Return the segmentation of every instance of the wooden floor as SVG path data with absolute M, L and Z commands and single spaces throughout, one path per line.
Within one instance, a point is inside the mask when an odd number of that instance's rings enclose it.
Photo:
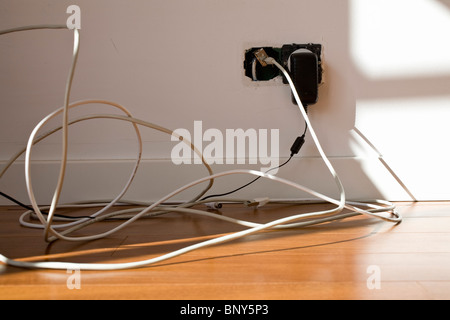
M 450 299 L 450 202 L 397 203 L 405 221 L 395 227 L 390 223 L 362 216 L 297 230 L 273 231 L 263 232 L 225 244 L 198 250 L 159 264 L 134 270 L 100 272 L 82 271 L 80 275 L 80 289 L 70 289 L 67 284 L 72 275 L 65 271 L 29 270 L 0 265 L 0 299 L 138 299 L 167 300 L 280 299 L 286 300 L 317 299 Z M 39 260 L 112 263 L 147 259 L 207 239 L 242 229 L 236 225 L 204 217 L 191 216 L 172 213 L 158 218 L 142 220 L 105 239 L 84 243 L 56 242 L 48 246 L 43 240 L 42 231 L 21 227 L 17 219 L 23 210 L 16 207 L 0 207 L 0 253 L 12 259 L 31 261 Z M 319 205 L 307 205 L 300 207 L 289 207 L 272 205 L 257 210 L 235 206 L 223 208 L 223 214 L 257 222 L 262 222 L 299 212 L 319 209 Z M 113 221 L 96 225 L 85 231 L 94 233 L 111 228 Z

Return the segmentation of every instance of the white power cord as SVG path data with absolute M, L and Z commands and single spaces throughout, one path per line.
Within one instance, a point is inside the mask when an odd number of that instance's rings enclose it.
M 154 203 L 148 204 L 140 204 L 141 208 L 124 209 L 113 212 L 105 212 L 116 205 L 129 202 L 122 199 L 132 182 L 140 162 L 142 154 L 142 143 L 138 125 L 148 127 L 174 136 L 174 131 L 132 117 L 127 109 L 115 103 L 103 100 L 88 100 L 70 104 L 70 92 L 79 50 L 79 31 L 74 29 L 74 48 L 71 67 L 66 85 L 65 101 L 64 106 L 45 117 L 34 129 L 28 140 L 27 147 L 14 155 L 0 173 L 0 178 L 18 157 L 25 151 L 25 173 L 28 193 L 34 212 L 28 211 L 21 216 L 20 221 L 24 226 L 44 229 L 44 240 L 50 242 L 58 239 L 70 241 L 86 241 L 106 237 L 122 229 L 141 218 L 149 217 L 168 212 L 178 212 L 186 214 L 197 214 L 241 225 L 249 228 L 245 230 L 199 243 L 152 259 L 125 263 L 98 264 L 49 262 L 27 262 L 10 259 L 0 254 L 0 262 L 10 265 L 25 268 L 100 270 L 115 270 L 135 268 L 149 265 L 169 259 L 197 249 L 230 241 L 267 229 L 297 228 L 340 219 L 362 214 L 396 223 L 401 222 L 401 217 L 397 212 L 394 205 L 386 201 L 376 200 L 366 203 L 346 201 L 344 188 L 335 170 L 323 151 L 312 125 L 304 109 L 294 85 L 287 71 L 274 59 L 267 56 L 263 58 L 265 63 L 277 66 L 287 79 L 303 117 L 307 124 L 314 142 L 323 160 L 335 181 L 340 193 L 340 200 L 334 199 L 291 181 L 265 173 L 251 170 L 233 170 L 215 174 L 192 143 L 178 136 L 199 155 L 208 171 L 209 175 L 192 182 L 168 194 Z M 109 202 L 65 205 L 58 205 L 64 179 L 67 162 L 68 126 L 78 122 L 99 118 L 111 119 L 130 122 L 134 126 L 139 145 L 137 159 L 130 178 L 118 196 Z M 243 174 L 257 176 L 277 182 L 307 193 L 320 200 L 336 205 L 333 209 L 294 215 L 263 224 L 240 220 L 192 208 L 194 205 L 218 201 L 222 203 L 232 202 L 249 203 L 248 199 L 210 199 L 203 201 L 199 200 L 211 187 L 215 179 L 235 174 Z M 48 214 L 45 217 L 34 196 L 30 171 L 32 146 L 59 130 L 63 132 L 63 150 L 60 173 Z M 88 218 L 83 218 L 68 223 L 56 224 L 55 211 L 59 208 L 84 206 L 105 206 Z M 92 115 L 69 121 L 68 113 L 71 108 L 96 103 L 109 105 L 123 111 L 125 116 L 110 114 Z M 71 237 L 66 235 L 91 224 L 111 218 L 119 218 L 126 221 L 107 232 L 83 237 Z M 167 201 L 179 193 L 204 182 L 208 182 L 208 186 L 195 198 L 180 205 L 167 205 Z M 61 113 L 63 117 L 62 125 L 38 137 L 37 134 L 44 124 Z M 61 26 L 45 25 L 41 26 L 31 26 L 0 31 L 0 35 L 18 31 L 49 28 L 61 28 Z M 25 221 L 24 216 L 36 214 L 40 224 L 33 224 Z M 252 201 L 258 205 L 269 201 L 265 199 Z M 342 209 L 349 209 L 349 213 L 342 213 Z M 306 221 L 298 222 L 306 218 L 311 218 Z
M 337 208 L 333 209 L 295 215 L 275 220 L 269 223 L 256 225 L 248 229 L 228 235 L 209 240 L 154 258 L 135 262 L 106 264 L 45 262 L 25 262 L 12 260 L 0 255 L 0 260 L 4 263 L 18 267 L 33 268 L 58 269 L 102 270 L 115 270 L 135 268 L 145 266 L 166 260 L 186 253 L 201 248 L 226 242 L 240 238 L 263 230 L 290 223 L 306 218 L 317 217 L 323 217 L 319 222 L 330 221 L 337 218 L 324 217 L 337 212 Z M 125 223 L 127 224 L 133 222 L 152 210 L 159 205 L 179 193 L 191 187 L 209 180 L 229 175 L 238 174 L 250 174 L 273 180 L 287 185 L 302 191 L 308 192 L 322 199 L 338 205 L 340 202 L 311 190 L 294 182 L 260 172 L 249 170 L 232 170 L 199 179 L 176 190 L 162 198 L 136 215 Z M 357 209 L 357 212 L 372 215 L 370 212 L 350 206 L 345 206 L 352 210 Z M 109 235 L 119 229 L 115 228 L 101 235 L 103 236 Z M 393 221 L 399 221 L 400 217 L 397 214 Z M 121 228 L 126 225 L 122 225 Z

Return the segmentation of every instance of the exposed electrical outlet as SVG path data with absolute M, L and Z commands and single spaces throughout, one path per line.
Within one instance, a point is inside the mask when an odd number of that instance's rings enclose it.
M 322 50 L 322 45 L 309 43 L 310 44 L 286 44 L 281 47 L 262 47 L 267 54 L 273 58 L 289 72 L 296 87 L 302 102 L 306 105 L 316 104 L 318 96 L 318 87 L 322 82 L 322 62 L 321 58 Z M 276 66 L 270 65 L 264 65 L 258 62 L 255 55 L 261 47 L 254 47 L 246 50 L 245 54 L 244 65 L 245 75 L 254 81 L 268 81 L 278 77 L 282 77 L 285 84 L 287 84 L 287 80 Z M 292 103 L 296 104 L 294 98 Z
M 255 81 L 268 81 L 280 76 L 279 70 L 276 66 L 272 65 L 266 66 L 262 66 L 256 59 L 255 54 L 259 49 L 263 48 L 268 55 L 274 58 L 279 62 L 281 61 L 281 48 L 269 47 L 254 47 L 246 50 L 245 54 L 244 65 L 245 75 L 251 79 Z

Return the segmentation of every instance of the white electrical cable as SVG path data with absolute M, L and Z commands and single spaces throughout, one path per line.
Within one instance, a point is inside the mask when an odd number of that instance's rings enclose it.
M 173 131 L 155 124 L 138 119 L 134 119 L 128 109 L 121 105 L 111 101 L 95 99 L 97 100 L 84 100 L 73 103 L 69 105 L 69 109 L 92 104 L 97 104 L 109 106 L 116 108 L 123 112 L 131 120 L 128 122 L 132 122 L 135 129 L 139 148 L 135 166 L 134 173 L 137 169 L 137 166 L 141 159 L 142 153 L 142 141 L 139 129 L 138 128 L 138 124 L 173 136 L 185 142 L 202 159 L 202 163 L 210 174 L 213 173 L 211 168 L 204 158 L 201 155 L 200 151 L 188 140 L 178 135 Z M 32 136 L 33 146 L 51 135 L 62 129 L 62 126 L 53 129 L 43 134 L 36 138 L 37 132 L 51 119 L 55 117 L 62 112 L 64 107 L 58 109 L 47 116 L 35 127 L 36 131 Z M 71 120 L 67 125 L 71 125 L 82 121 L 100 118 L 108 118 L 113 119 L 118 117 L 112 114 L 110 115 L 103 114 L 105 115 L 90 115 Z M 27 146 L 10 158 L 4 167 L 0 172 L 0 179 L 11 166 L 20 156 L 26 152 Z M 196 200 L 203 196 L 212 185 L 210 182 L 210 185 L 200 194 L 195 197 L 192 201 Z M 119 118 L 119 120 L 123 120 L 123 118 Z
M 253 81 L 257 81 L 258 79 L 257 80 L 256 68 L 257 64 L 257 60 L 255 57 L 252 61 L 252 79 Z
M 345 193 L 343 185 L 340 179 L 332 165 L 325 154 L 322 148 L 318 138 L 303 105 L 293 82 L 288 72 L 272 57 L 268 57 L 265 61 L 267 64 L 271 64 L 276 66 L 284 75 L 288 81 L 292 92 L 297 103 L 299 109 L 306 123 L 309 130 L 310 134 L 319 153 L 322 159 L 335 180 L 337 186 L 341 195 L 341 205 L 345 204 Z
M 41 127 L 47 123 L 51 119 L 63 111 L 63 109 L 59 109 L 54 112 L 42 120 L 35 128 L 31 134 L 26 150 L 25 170 L 25 175 L 27 186 L 27 190 L 33 207 L 42 224 L 50 228 L 46 230 L 54 230 L 50 227 L 53 217 L 50 213 L 54 213 L 57 206 L 56 203 L 52 203 L 47 219 L 45 219 L 36 201 L 32 185 L 31 174 L 31 155 L 32 147 L 35 143 L 35 137 Z M 112 207 L 123 195 L 127 190 L 131 184 L 134 178 L 141 160 L 142 152 L 142 141 L 140 133 L 136 125 L 135 128 L 139 144 L 138 147 L 138 156 L 131 175 L 128 182 L 118 196 L 108 205 L 103 209 L 96 213 L 94 216 L 98 215 Z M 67 155 L 63 159 L 62 167 L 65 169 L 67 161 Z M 132 115 L 124 108 L 120 108 L 129 116 Z M 78 103 L 71 106 L 68 106 L 68 108 L 81 105 L 84 103 Z M 56 192 L 60 193 L 61 184 L 59 184 Z M 79 223 L 77 222 L 72 222 L 72 224 Z M 70 124 L 67 121 L 67 126 Z M 64 124 L 62 128 L 64 131 Z M 47 239 L 47 234 L 45 238 Z
M 121 110 L 126 113 L 129 118 L 131 118 L 131 113 L 123 107 L 115 103 L 102 100 L 88 100 L 69 105 L 71 89 L 79 51 L 79 31 L 74 28 L 74 42 L 72 60 L 70 71 L 66 82 L 65 101 L 64 106 L 47 116 L 36 126 L 31 134 L 25 151 L 26 155 L 25 162 L 25 174 L 27 189 L 32 206 L 44 229 L 44 237 L 47 242 L 49 239 L 49 232 L 58 238 L 67 239 L 56 232 L 52 224 L 56 208 L 58 207 L 58 203 L 62 188 L 67 164 L 68 134 L 68 127 L 70 124 L 68 118 L 68 112 L 70 108 L 92 103 L 108 104 Z M 63 147 L 60 174 L 51 205 L 46 219 L 40 210 L 33 191 L 30 172 L 30 162 L 32 145 L 60 129 L 63 129 Z M 139 145 L 138 155 L 134 169 L 127 184 L 116 198 L 111 201 L 106 207 L 91 216 L 95 217 L 105 212 L 112 207 L 119 201 L 128 189 L 135 175 L 141 159 L 142 153 L 142 140 L 137 125 L 139 119 L 132 122 L 137 134 Z M 61 127 L 43 136 L 43 138 L 35 139 L 37 132 L 51 119 L 63 112 L 63 123 Z M 190 145 L 193 151 L 197 153 L 208 170 L 209 174 L 213 174 L 210 166 L 206 163 L 203 157 L 194 145 L 182 137 L 167 129 L 141 120 L 140 122 L 148 127 L 170 134 Z M 36 26 L 29 26 L 16 28 L 0 31 L 0 35 L 8 33 L 28 30 L 54 28 L 64 28 L 60 25 L 40 25 Z M 1 172 L 0 178 L 10 166 L 21 154 L 21 152 L 14 156 L 11 160 Z M 74 225 L 83 222 L 88 218 L 67 224 L 58 226 L 60 228 Z M 192 201 L 199 199 L 212 185 L 213 180 L 210 180 L 208 187 Z M 74 121 L 71 123 L 99 117 L 92 116 Z M 108 118 L 114 118 L 113 115 Z
M 74 32 L 74 45 L 71 65 L 67 81 L 64 100 L 62 133 L 62 156 L 59 176 L 56 187 L 46 221 L 45 220 L 38 206 L 32 189 L 30 177 L 30 154 L 34 139 L 30 138 L 35 135 L 38 130 L 38 126 L 34 129 L 28 142 L 25 161 L 25 175 L 28 194 L 33 208 L 40 218 L 42 224 L 45 226 L 44 237 L 47 241 L 49 231 L 50 233 L 57 234 L 51 227 L 53 216 L 57 207 L 63 185 L 67 163 L 68 145 L 68 116 L 71 88 L 79 51 L 79 31 L 75 27 Z
M 197 249 L 230 241 L 264 230 L 280 225 L 293 222 L 304 218 L 324 216 L 335 213 L 337 208 L 333 209 L 295 215 L 279 219 L 244 230 L 189 246 L 155 258 L 139 261 L 124 263 L 112 263 L 108 264 L 100 263 L 73 263 L 51 262 L 28 262 L 12 260 L 0 254 L 0 261 L 6 264 L 18 267 L 27 268 L 62 269 L 97 270 L 118 270 L 142 267 L 157 263 L 189 252 Z M 290 186 L 302 191 L 310 192 L 315 195 L 336 204 L 340 202 L 322 195 L 305 187 L 290 181 L 261 172 L 249 170 L 232 170 L 199 179 L 178 189 L 167 195 L 126 222 L 127 224 L 134 221 L 160 204 L 181 192 L 193 186 L 211 179 L 216 179 L 220 177 L 235 174 L 250 174 L 273 180 Z M 116 231 L 116 228 L 102 234 L 109 235 Z M 364 211 L 359 209 L 360 213 Z
M 122 229 L 140 218 L 148 217 L 167 212 L 178 212 L 188 214 L 197 214 L 241 225 L 249 229 L 206 241 L 151 259 L 126 263 L 96 264 L 49 262 L 27 262 L 12 260 L 0 254 L 0 261 L 9 265 L 26 268 L 64 269 L 75 268 L 82 270 L 116 270 L 134 268 L 150 265 L 197 249 L 233 240 L 262 230 L 301 227 L 345 218 L 359 214 L 363 214 L 396 223 L 401 222 L 401 216 L 395 211 L 395 206 L 388 202 L 378 200 L 372 201 L 376 203 L 346 202 L 344 188 L 336 172 L 326 156 L 323 150 L 300 100 L 299 96 L 289 75 L 275 59 L 268 57 L 264 62 L 277 66 L 287 78 L 302 115 L 306 122 L 314 142 L 323 160 L 334 179 L 341 195 L 339 201 L 291 181 L 253 170 L 235 170 L 214 174 L 197 149 L 188 141 L 182 140 L 191 145 L 192 149 L 200 155 L 204 165 L 208 168 L 209 175 L 181 187 L 155 202 L 142 208 L 125 209 L 107 213 L 104 211 L 120 203 L 127 203 L 122 198 L 134 178 L 142 153 L 142 143 L 137 125 L 141 125 L 168 133 L 173 135 L 172 131 L 132 117 L 128 110 L 121 106 L 114 103 L 102 100 L 90 100 L 69 104 L 71 87 L 79 49 L 79 31 L 74 29 L 74 49 L 71 67 L 66 85 L 65 103 L 63 107 L 50 114 L 37 125 L 30 136 L 25 150 L 26 155 L 25 168 L 27 188 L 32 206 L 40 224 L 32 224 L 24 221 L 24 216 L 30 214 L 30 210 L 20 217 L 20 222 L 27 226 L 43 228 L 45 241 L 53 241 L 59 239 L 71 241 L 84 241 L 102 238 L 110 235 Z M 99 118 L 112 119 L 131 122 L 135 128 L 139 144 L 138 156 L 131 176 L 122 192 L 102 209 L 90 216 L 94 219 L 82 218 L 74 222 L 53 225 L 55 211 L 59 208 L 70 206 L 58 204 L 64 179 L 67 161 L 68 135 L 69 125 L 82 121 Z M 310 194 L 314 197 L 335 205 L 335 208 L 321 211 L 298 214 L 261 224 L 213 214 L 206 211 L 188 208 L 204 202 L 198 200 L 212 185 L 213 179 L 236 174 L 249 174 L 271 180 Z M 47 218 L 45 218 L 35 199 L 30 171 L 32 146 L 58 130 L 63 130 L 63 150 L 60 173 Z M 69 121 L 68 113 L 70 108 L 91 103 L 103 103 L 121 109 L 127 116 L 115 115 L 91 115 Z M 100 234 L 81 237 L 70 237 L 65 235 L 96 222 L 109 219 L 115 217 L 125 219 L 125 223 Z M 198 196 L 192 200 L 183 204 L 174 206 L 165 205 L 166 201 L 178 194 L 192 187 L 205 182 L 209 182 L 208 187 Z M 63 122 L 61 127 L 54 129 L 39 137 L 36 136 L 41 127 L 53 118 L 63 112 Z M 45 26 L 31 26 L 0 31 L 0 35 L 11 32 L 44 28 L 57 28 L 51 25 Z M 24 152 L 14 155 L 0 173 L 0 178 L 17 158 Z M 76 204 L 69 207 L 93 206 L 99 206 L 103 204 Z M 351 211 L 347 213 L 340 213 L 344 208 Z M 236 200 L 231 199 L 220 199 L 224 202 Z M 314 218 L 306 221 L 297 222 L 306 218 Z M 369 209 L 362 209 L 357 206 L 365 206 Z M 388 217 L 378 213 L 389 213 Z M 217 200 L 209 198 L 208 202 Z M 244 199 L 237 202 L 246 202 Z M 65 230 L 55 231 L 60 228 Z
M 29 165 L 30 161 L 26 162 L 26 173 L 30 197 L 36 214 L 39 218 L 42 225 L 48 225 L 54 235 L 61 239 L 68 240 L 91 240 L 99 238 L 98 236 L 94 237 L 77 239 L 65 237 L 55 231 L 56 228 L 62 228 L 74 225 L 89 220 L 86 218 L 63 225 L 59 225 L 56 227 L 51 226 L 51 221 L 46 220 L 41 211 L 34 197 L 34 193 L 31 181 L 30 169 Z M 175 137 L 180 138 L 176 133 L 170 130 L 150 123 L 145 121 L 133 118 L 129 116 L 123 116 L 112 114 L 101 114 L 99 115 L 91 115 L 79 118 L 69 122 L 68 125 L 70 125 L 82 121 L 93 119 L 113 119 L 130 122 L 134 124 L 142 125 L 166 133 Z M 138 162 L 137 161 L 132 175 L 124 189 L 121 192 L 109 205 L 96 213 L 91 215 L 91 217 L 96 217 L 112 207 L 116 203 L 120 200 L 129 187 L 137 169 Z M 40 128 L 49 120 L 54 116 L 61 112 L 61 108 L 42 120 L 30 136 L 30 142 L 27 151 L 27 156 L 31 157 L 31 146 L 35 144 L 35 136 Z M 197 148 L 186 139 L 182 141 L 186 143 L 201 157 L 203 165 L 207 168 L 209 174 L 212 174 L 212 170 Z M 193 203 L 205 193 L 211 187 L 213 179 L 211 179 L 206 189 L 192 200 L 188 203 Z M 72 107 L 85 104 L 92 101 L 83 101 L 72 105 Z M 49 132 L 52 133 L 56 132 L 56 129 Z M 50 134 L 45 134 L 44 137 L 46 137 Z M 140 158 L 141 152 L 139 154 L 138 161 Z M 49 240 L 48 236 L 45 240 Z
M 35 25 L 25 26 L 13 28 L 10 29 L 0 30 L 0 35 L 2 35 L 10 33 L 24 31 L 28 31 L 42 29 L 67 29 L 67 25 L 44 24 L 43 24 L 41 25 Z

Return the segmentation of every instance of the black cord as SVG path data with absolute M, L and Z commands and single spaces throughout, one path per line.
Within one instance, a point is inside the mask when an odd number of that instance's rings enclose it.
M 246 187 L 255 182 L 262 177 L 260 176 L 258 176 L 258 177 L 246 184 L 234 190 L 224 193 L 207 196 L 201 199 L 202 201 L 211 198 L 216 197 L 220 197 L 228 195 L 236 192 Z M 272 168 L 265 173 L 268 173 L 273 170 L 278 169 L 284 166 L 285 165 L 292 159 L 293 155 L 291 155 L 287 161 L 280 165 L 276 167 Z
M 27 205 L 0 191 L 0 195 L 18 205 L 25 209 L 35 212 L 33 208 Z M 53 215 L 56 217 L 70 219 L 76 220 L 84 218 L 93 219 L 94 219 L 94 217 L 86 216 L 82 216 L 74 217 L 63 215 L 57 214 Z M 48 213 L 44 211 L 42 211 L 43 216 L 44 215 L 48 215 Z
M 299 152 L 305 141 L 305 137 L 308 127 L 306 121 L 305 122 L 305 128 L 302 136 L 297 137 L 290 150 L 291 152 L 289 159 L 282 164 L 276 167 L 269 169 L 269 170 L 265 172 L 268 173 L 273 170 L 278 169 L 286 165 L 293 157 L 295 155 Z M 250 185 L 255 182 L 261 178 L 261 176 L 258 176 L 258 177 L 244 185 L 238 188 L 228 192 L 220 194 L 210 195 L 205 197 L 201 199 L 201 201 L 209 199 L 209 198 L 226 196 L 236 192 Z

